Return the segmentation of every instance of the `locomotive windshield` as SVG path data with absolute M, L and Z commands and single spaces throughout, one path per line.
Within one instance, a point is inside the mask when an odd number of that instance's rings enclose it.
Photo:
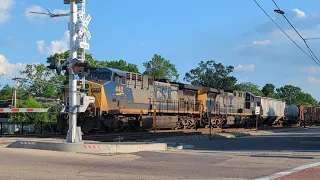
M 111 79 L 111 74 L 112 76 L 111 72 L 94 72 L 94 71 L 90 73 L 87 78 L 88 80 L 103 81 L 110 81 Z

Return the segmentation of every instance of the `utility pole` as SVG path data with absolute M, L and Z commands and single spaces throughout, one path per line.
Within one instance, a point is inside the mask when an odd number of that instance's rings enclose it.
M 17 103 L 17 92 L 18 80 L 23 80 L 23 78 L 16 77 L 12 79 L 14 82 L 14 88 L 12 100 L 12 107 L 15 107 L 16 109 Z
M 14 85 L 13 89 L 14 87 L 13 91 L 12 100 L 11 107 L 17 108 L 16 107 L 16 100 L 17 102 L 16 96 L 17 82 L 18 79 L 16 77 L 11 80 L 14 80 Z

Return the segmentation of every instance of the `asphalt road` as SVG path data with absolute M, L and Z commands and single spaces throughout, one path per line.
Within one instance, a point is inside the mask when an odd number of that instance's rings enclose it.
M 285 132 L 263 135 L 248 136 L 237 138 L 224 139 L 206 140 L 202 141 L 190 142 L 188 144 L 196 146 L 192 149 L 199 150 L 224 151 L 310 151 L 315 152 L 320 151 L 320 128 L 312 128 L 308 129 L 302 129 L 297 131 Z
M 0 148 L 0 157 L 1 161 L 0 166 L 1 179 L 9 180 L 14 179 L 24 180 L 71 179 L 83 180 L 94 179 L 149 179 L 147 180 L 157 179 L 253 179 L 271 175 L 275 173 L 308 164 L 320 161 L 320 152 L 298 152 L 294 150 L 312 151 L 316 148 L 320 149 L 320 144 L 312 140 L 308 144 L 306 140 L 317 138 L 319 129 L 310 129 L 291 133 L 299 137 L 285 137 L 292 132 L 275 134 L 276 138 L 269 135 L 220 140 L 204 141 L 200 143 L 193 143 L 198 150 L 172 150 L 165 152 L 143 152 L 130 155 L 96 155 L 46 151 L 26 149 L 16 149 Z M 247 152 L 235 152 L 235 150 L 241 150 Z M 281 152 L 275 152 L 280 149 L 285 150 Z

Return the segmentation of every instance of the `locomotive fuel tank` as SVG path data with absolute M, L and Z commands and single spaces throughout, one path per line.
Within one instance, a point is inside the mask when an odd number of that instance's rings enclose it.
M 174 129 L 177 125 L 178 120 L 178 116 L 157 116 L 156 115 L 155 120 L 156 129 Z M 142 116 L 142 125 L 143 129 L 152 129 L 153 127 L 153 116 Z

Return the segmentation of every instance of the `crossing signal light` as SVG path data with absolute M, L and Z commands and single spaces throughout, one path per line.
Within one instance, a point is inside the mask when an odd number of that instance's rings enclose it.
M 56 62 L 55 63 L 51 63 L 47 68 L 51 69 L 56 70 L 57 74 L 60 75 L 61 75 L 62 71 L 65 71 L 64 75 L 69 75 L 69 66 L 71 66 L 70 69 L 71 67 L 72 72 L 74 75 L 78 75 L 80 78 L 85 77 L 90 73 L 90 70 L 94 70 L 98 68 L 91 66 L 90 66 L 88 62 L 82 62 L 76 58 L 74 59 L 73 59 L 71 64 L 68 66 L 69 65 L 62 65 L 60 60 L 56 60 Z
M 80 61 L 77 59 L 73 59 L 72 68 L 74 74 L 79 76 L 81 78 L 86 77 L 90 72 L 90 70 L 94 70 L 98 68 L 91 66 L 90 66 L 88 62 L 84 62 Z
M 59 75 L 61 75 L 62 71 L 65 70 L 67 75 L 68 73 L 68 69 L 66 65 L 62 65 L 60 59 L 59 59 L 54 63 L 52 63 L 48 66 L 46 67 L 50 69 L 56 70 L 56 73 Z
M 78 65 L 73 65 L 72 69 L 74 74 L 76 75 L 80 73 L 79 72 L 80 69 Z

